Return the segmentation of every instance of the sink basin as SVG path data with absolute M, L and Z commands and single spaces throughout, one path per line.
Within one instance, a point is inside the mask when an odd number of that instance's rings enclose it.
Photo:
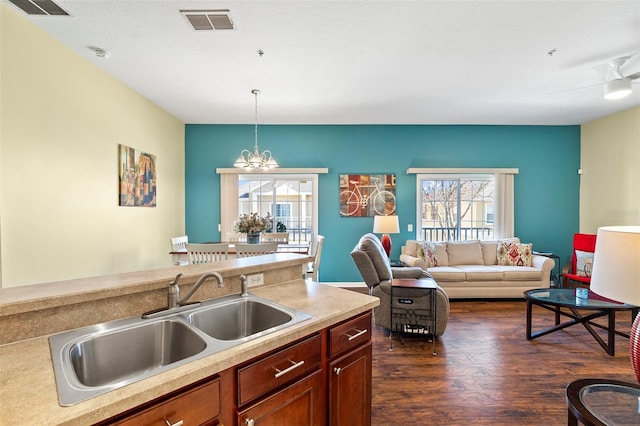
M 274 331 L 277 327 L 284 326 L 295 319 L 295 313 L 289 312 L 284 308 L 254 300 L 235 299 L 227 303 L 223 303 L 191 313 L 187 317 L 188 321 L 205 333 L 216 339 L 223 340 L 233 340 L 242 339 L 250 336 L 255 337 L 266 331 Z
M 170 310 L 158 317 L 150 318 L 133 317 L 80 328 L 50 336 L 49 340 L 59 400 L 62 406 L 69 406 L 187 363 L 194 361 L 305 320 L 310 316 L 253 295 L 245 296 L 233 295 L 207 301 L 186 310 L 174 311 Z
M 169 320 L 164 320 L 127 329 L 88 337 L 70 346 L 68 353 L 69 359 L 75 375 L 80 383 L 86 386 L 102 386 L 126 380 L 141 373 L 174 363 L 197 354 L 206 348 L 206 342 L 183 323 Z
M 177 317 L 150 321 L 142 321 L 138 318 L 111 322 L 100 325 L 87 327 L 51 336 L 50 343 L 61 405 L 70 405 L 112 389 L 117 388 L 176 366 L 180 363 L 204 351 L 208 344 L 202 336 L 183 320 Z

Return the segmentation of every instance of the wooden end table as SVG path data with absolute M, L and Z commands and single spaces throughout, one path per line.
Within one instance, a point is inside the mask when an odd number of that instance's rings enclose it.
M 389 338 L 390 346 L 389 350 L 393 350 L 392 335 L 394 331 L 414 333 L 423 333 L 432 336 L 433 346 L 433 355 L 436 355 L 436 321 L 437 317 L 436 312 L 437 283 L 432 279 L 424 278 L 422 279 L 393 279 L 390 289 L 390 323 Z M 396 305 L 393 294 L 394 288 L 403 288 L 419 290 L 423 290 L 429 295 L 430 301 L 428 309 L 422 308 L 412 308 L 413 300 L 410 296 L 399 298 Z

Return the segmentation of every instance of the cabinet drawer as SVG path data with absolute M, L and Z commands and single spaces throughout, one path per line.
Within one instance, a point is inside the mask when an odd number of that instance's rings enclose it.
M 184 425 L 201 425 L 210 422 L 220 414 L 220 380 L 216 379 L 180 394 L 166 401 L 163 401 L 138 413 L 133 414 L 114 424 L 128 426 L 166 426 L 166 420 L 172 425 L 182 420 Z
M 321 359 L 321 340 L 319 335 L 315 335 L 299 343 L 281 350 L 267 357 L 238 370 L 238 399 L 239 405 L 243 405 L 261 396 L 306 374 L 319 366 Z
M 329 329 L 329 356 L 333 357 L 350 349 L 354 348 L 371 340 L 371 328 L 372 324 L 371 311 L 368 312 Z

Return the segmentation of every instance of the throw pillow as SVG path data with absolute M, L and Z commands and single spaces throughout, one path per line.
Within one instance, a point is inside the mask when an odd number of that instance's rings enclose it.
M 592 268 L 594 253 L 587 252 L 576 250 L 576 275 L 583 277 L 591 277 Z
M 510 243 L 502 241 L 498 242 L 497 255 L 498 265 L 507 266 L 525 266 L 532 267 L 532 243 L 524 244 Z
M 420 241 L 417 247 L 417 257 L 425 261 L 427 265 L 427 267 L 431 267 L 438 266 L 438 261 L 436 253 L 436 249 L 433 243 L 429 241 Z

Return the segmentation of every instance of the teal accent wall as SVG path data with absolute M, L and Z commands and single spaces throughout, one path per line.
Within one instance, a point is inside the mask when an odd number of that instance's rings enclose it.
M 405 239 L 415 238 L 415 233 L 407 233 L 407 224 L 416 224 L 416 176 L 405 174 L 409 167 L 464 168 L 519 168 L 520 172 L 515 178 L 515 233 L 524 242 L 532 242 L 534 249 L 552 251 L 561 256 L 563 266 L 571 251 L 572 237 L 579 227 L 579 190 L 580 126 L 371 125 L 260 125 L 259 130 L 259 147 L 271 150 L 282 168 L 327 167 L 330 173 L 319 176 L 319 233 L 326 237 L 321 270 L 321 282 L 363 281 L 349 255 L 360 236 L 372 230 L 373 218 L 340 217 L 338 193 L 339 175 L 348 173 L 377 174 L 397 174 L 397 209 L 402 233 L 392 235 L 392 258 L 397 259 Z M 192 242 L 217 241 L 221 239 L 217 226 L 220 221 L 219 178 L 215 169 L 231 167 L 241 149 L 253 147 L 254 127 L 250 125 L 190 125 L 185 130 L 186 232 Z

